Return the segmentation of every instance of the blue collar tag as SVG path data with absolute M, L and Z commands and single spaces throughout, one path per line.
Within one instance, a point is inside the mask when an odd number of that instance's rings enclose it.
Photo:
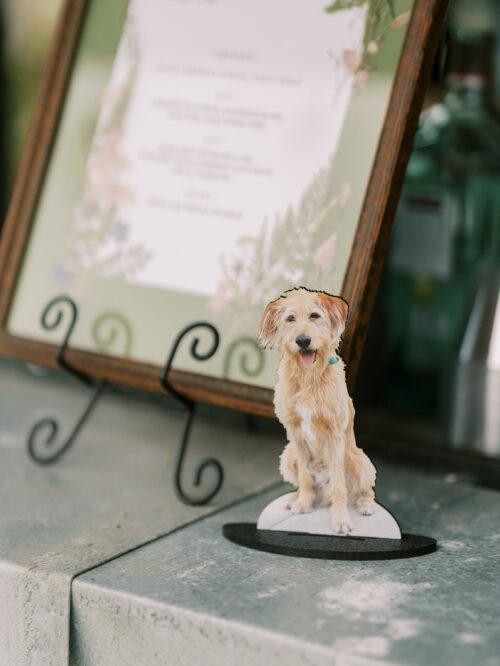
M 328 366 L 335 365 L 340 359 L 339 355 L 334 357 L 330 357 L 327 362 Z

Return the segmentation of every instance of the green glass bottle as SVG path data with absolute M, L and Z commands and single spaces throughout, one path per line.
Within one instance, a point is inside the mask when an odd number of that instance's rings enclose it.
M 389 340 L 392 362 L 390 403 L 435 415 L 439 410 L 450 365 L 453 359 L 478 267 L 491 249 L 491 241 L 497 234 L 500 187 L 500 123 L 494 111 L 492 94 L 494 34 L 472 31 L 455 31 L 450 37 L 447 60 L 447 70 L 443 101 L 431 107 L 423 114 L 415 142 L 395 223 L 386 279 L 387 306 L 389 325 Z

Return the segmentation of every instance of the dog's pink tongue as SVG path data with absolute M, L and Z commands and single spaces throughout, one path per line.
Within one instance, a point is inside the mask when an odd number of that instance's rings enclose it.
M 314 351 L 306 351 L 300 353 L 300 357 L 302 361 L 303 364 L 309 366 L 313 364 L 314 363 L 315 353 Z

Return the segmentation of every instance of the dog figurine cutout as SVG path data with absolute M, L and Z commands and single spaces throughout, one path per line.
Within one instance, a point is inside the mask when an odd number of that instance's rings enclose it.
M 362 515 L 370 515 L 374 510 L 376 470 L 367 455 L 357 447 L 353 428 L 355 411 L 346 386 L 344 361 L 338 356 L 338 349 L 348 316 L 348 305 L 342 298 L 323 292 L 300 287 L 289 290 L 266 306 L 260 326 L 259 341 L 264 346 L 275 346 L 282 354 L 274 396 L 275 413 L 286 430 L 288 442 L 280 458 L 280 471 L 284 479 L 298 488 L 288 507 L 293 513 L 308 513 L 316 506 L 331 506 L 332 528 L 338 534 L 347 534 L 353 529 L 348 507 L 351 503 Z

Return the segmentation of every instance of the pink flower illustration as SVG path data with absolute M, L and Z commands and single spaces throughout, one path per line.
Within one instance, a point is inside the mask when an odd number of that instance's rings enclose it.
M 361 63 L 361 55 L 357 51 L 350 49 L 344 49 L 342 55 L 342 59 L 345 67 L 350 74 L 355 74 L 357 71 Z
M 229 296 L 229 287 L 228 283 L 224 280 L 219 280 L 216 292 L 213 297 L 209 300 L 208 306 L 213 316 L 219 316 L 223 313 L 227 306 L 229 301 L 228 294 Z
M 374 40 L 373 40 L 368 43 L 367 48 L 367 52 L 372 55 L 374 55 L 378 53 L 380 49 L 378 42 Z
M 336 249 L 337 235 L 335 231 L 318 247 L 313 256 L 314 262 L 322 268 L 326 268 L 332 258 L 334 257 Z
M 358 71 L 355 77 L 355 83 L 357 87 L 362 88 L 367 84 L 369 79 L 369 75 L 367 71 L 365 70 L 361 70 L 359 71 Z

